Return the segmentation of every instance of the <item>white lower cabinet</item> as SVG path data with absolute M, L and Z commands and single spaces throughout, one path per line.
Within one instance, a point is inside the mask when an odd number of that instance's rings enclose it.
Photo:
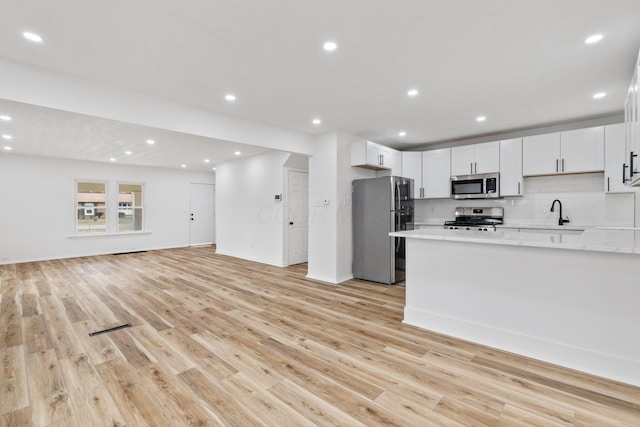
M 523 184 L 522 161 L 522 138 L 505 140 L 500 141 L 500 196 L 522 196 L 524 192 Z
M 427 151 L 422 153 L 422 172 L 423 198 L 446 198 L 450 197 L 451 191 L 451 186 L 450 182 L 451 172 L 450 166 L 451 158 L 451 148 L 442 149 Z

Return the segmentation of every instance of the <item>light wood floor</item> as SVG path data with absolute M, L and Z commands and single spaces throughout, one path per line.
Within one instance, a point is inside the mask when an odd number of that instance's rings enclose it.
M 212 246 L 0 266 L 0 349 L 2 353 L 0 408 L 2 425 L 65 426 L 170 426 L 193 425 L 228 426 L 281 426 L 314 425 L 359 426 L 522 425 L 607 426 L 640 426 L 640 389 L 476 345 L 401 324 L 405 289 L 352 280 L 337 286 L 304 279 L 306 267 L 276 268 L 215 254 Z M 91 337 L 89 332 L 129 322 L 133 327 Z

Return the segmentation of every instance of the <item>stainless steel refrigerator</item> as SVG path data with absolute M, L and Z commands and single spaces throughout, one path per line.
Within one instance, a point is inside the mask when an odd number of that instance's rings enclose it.
M 413 229 L 413 222 L 414 202 L 412 198 L 414 184 L 413 179 L 391 176 L 377 178 L 354 180 L 352 184 L 353 253 L 353 274 L 355 278 L 388 284 L 392 284 L 404 280 L 405 276 L 405 238 L 389 237 L 389 232 Z

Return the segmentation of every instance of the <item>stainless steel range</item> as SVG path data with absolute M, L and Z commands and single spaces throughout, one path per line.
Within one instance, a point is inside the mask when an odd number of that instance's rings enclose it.
M 503 223 L 504 211 L 503 207 L 458 207 L 455 211 L 455 221 L 446 221 L 444 225 L 444 229 L 461 230 L 492 231 L 496 230 L 495 226 Z

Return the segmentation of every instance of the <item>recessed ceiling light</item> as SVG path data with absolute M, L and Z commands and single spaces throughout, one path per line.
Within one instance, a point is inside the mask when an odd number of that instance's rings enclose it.
M 116 161 L 116 159 L 112 157 L 112 158 L 109 159 L 109 161 L 114 162 Z
M 131 155 L 133 153 L 130 151 L 125 151 L 126 156 L 127 155 Z
M 210 163 L 210 159 L 204 159 L 205 164 L 206 163 Z
M 480 122 L 484 122 L 486 119 L 486 117 L 484 116 L 480 116 L 476 118 L 476 121 Z
M 1 115 L 0 118 L 0 120 L 7 121 L 11 121 L 11 117 L 6 115 Z
M 149 145 L 154 145 L 155 143 L 155 141 L 151 139 L 149 139 L 145 142 Z
M 333 51 L 337 49 L 337 43 L 333 41 L 328 41 L 323 44 L 323 49 L 326 51 Z
M 589 44 L 593 44 L 598 42 L 602 40 L 604 35 L 598 34 L 590 36 L 586 40 L 585 38 L 585 43 Z
M 225 94 L 225 99 L 228 101 L 232 102 L 236 100 L 236 96 L 232 94 L 227 94 L 226 96 Z
M 188 166 L 185 164 L 181 164 L 181 168 L 185 168 Z
M 41 36 L 37 34 L 30 32 L 23 32 L 22 34 L 24 38 L 25 38 L 30 41 L 37 43 L 41 43 L 43 40 Z
M 7 140 L 11 140 L 13 137 L 11 135 L 7 134 L 3 134 L 2 137 L 3 139 Z
M 216 167 L 214 167 L 211 169 L 215 171 L 216 169 Z
M 606 95 L 606 93 L 604 92 L 599 92 L 593 95 L 594 100 L 595 99 L 600 99 L 605 97 Z
M 413 97 L 417 96 L 419 92 L 418 91 L 417 89 L 410 89 L 407 93 L 408 96 Z
M 312 122 L 314 125 L 318 125 L 321 124 L 321 120 L 317 118 L 316 118 L 312 120 Z
M 241 151 L 235 151 L 235 153 L 233 153 L 237 156 L 240 156 L 242 154 Z
M 397 134 L 401 137 L 402 137 L 406 136 L 406 132 L 405 131 L 401 131 Z
M 12 149 L 13 148 L 9 146 L 5 146 L 2 148 L 6 151 L 11 151 Z

